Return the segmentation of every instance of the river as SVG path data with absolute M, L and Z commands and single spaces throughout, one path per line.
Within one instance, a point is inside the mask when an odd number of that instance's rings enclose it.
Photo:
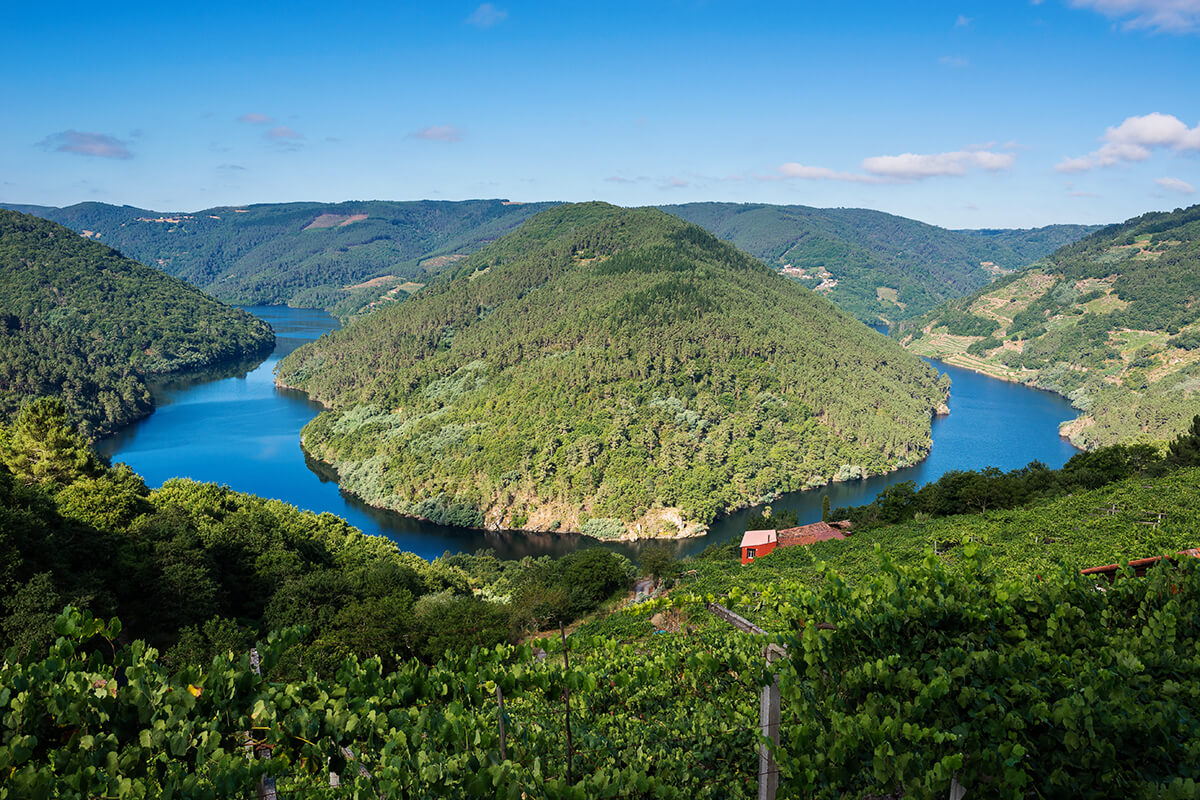
M 387 536 L 401 548 L 431 560 L 445 552 L 471 552 L 484 547 L 504 558 L 563 553 L 599 542 L 576 534 L 529 534 L 518 532 L 489 532 L 436 525 L 370 507 L 341 492 L 328 469 L 307 459 L 299 446 L 299 431 L 320 409 L 302 393 L 275 387 L 273 371 L 279 360 L 303 344 L 339 326 L 326 312 L 273 307 L 246 308 L 275 328 L 276 348 L 264 362 L 237 365 L 208 374 L 152 384 L 157 409 L 151 416 L 98 443 L 97 450 L 114 461 L 125 461 L 154 488 L 177 476 L 229 485 L 232 489 L 281 500 L 312 511 L 335 513 L 367 533 Z M 919 486 L 951 470 L 995 466 L 1008 471 L 1036 459 L 1056 468 L 1077 451 L 1058 435 L 1058 423 L 1076 416 L 1067 401 L 1057 395 L 994 379 L 959 368 L 937 363 L 933 364 L 952 378 L 950 415 L 933 420 L 933 451 L 922 464 L 884 476 L 833 485 L 821 490 L 785 495 L 771 505 L 777 509 L 796 509 L 801 523 L 819 520 L 822 494 L 828 494 L 834 507 L 870 502 L 886 485 L 912 479 Z M 695 553 L 712 543 L 738 538 L 744 530 L 748 509 L 715 521 L 707 536 L 677 542 L 679 554 Z M 606 545 L 632 554 L 637 545 Z

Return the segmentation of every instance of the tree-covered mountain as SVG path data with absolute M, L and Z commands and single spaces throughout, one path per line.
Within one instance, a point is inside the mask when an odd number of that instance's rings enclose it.
M 1000 377 L 1024 382 L 1067 395 L 1083 415 L 1063 428 L 1075 444 L 1088 447 L 1141 439 L 1164 440 L 1184 431 L 1200 403 L 1200 213 L 1200 205 L 1173 211 L 1150 213 L 1104 229 L 1058 251 L 1031 269 L 1007 278 L 974 295 L 950 303 L 921 320 L 908 346 L 916 352 Z
M 150 412 L 152 405 L 144 379 L 148 375 L 197 369 L 268 350 L 274 340 L 270 327 L 245 312 L 228 307 L 180 280 L 130 260 L 105 245 L 84 238 L 60 224 L 0 208 L 0 419 L 11 415 L 25 400 L 42 395 L 60 397 L 87 435 L 108 432 Z
M 863 209 L 721 203 L 692 203 L 660 207 L 664 210 L 699 225 L 826 296 L 839 307 L 866 322 L 898 321 L 921 316 L 942 302 L 971 293 L 1002 274 L 1027 266 L 1060 246 L 1079 239 L 1099 226 L 1057 225 L 1025 230 L 950 230 L 882 212 Z
M 85 236 L 96 239 L 145 264 L 154 265 L 201 288 L 225 302 L 239 304 L 289 304 L 294 306 L 329 308 L 344 304 L 340 311 L 349 315 L 373 303 L 386 303 L 406 297 L 420 283 L 512 229 L 552 203 L 519 204 L 498 200 L 476 200 L 460 202 L 431 201 L 257 204 L 241 207 L 219 207 L 189 213 L 165 212 L 90 202 L 67 207 L 7 206 L 64 224 Z
M 544 530 L 580 530 L 602 536 L 675 534 L 696 529 L 719 513 L 782 492 L 912 465 L 929 451 L 931 414 L 946 397 L 935 371 L 823 299 L 693 225 L 659 211 L 588 203 L 548 209 L 403 304 L 381 310 L 296 351 L 279 365 L 279 382 L 303 389 L 331 408 L 303 430 L 306 450 L 338 468 L 342 487 L 375 505 L 453 523 Z

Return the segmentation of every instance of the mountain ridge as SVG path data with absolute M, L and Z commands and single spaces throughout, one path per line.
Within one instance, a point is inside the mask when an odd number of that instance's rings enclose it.
M 822 208 L 754 203 L 701 202 L 658 207 L 701 226 L 797 280 L 826 294 L 835 304 L 869 324 L 881 321 L 893 323 L 920 316 L 946 300 L 975 291 L 1000 275 L 1023 268 L 1066 242 L 1072 241 L 1101 226 L 1054 225 L 1031 229 L 949 229 L 876 210 L 857 208 Z

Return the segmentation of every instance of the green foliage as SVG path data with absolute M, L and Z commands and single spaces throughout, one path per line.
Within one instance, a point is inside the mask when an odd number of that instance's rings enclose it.
M 119 644 L 122 628 L 68 608 L 54 623 L 58 638 L 43 657 L 0 664 L 0 797 L 93 797 L 228 796 L 250 791 L 262 775 L 271 775 L 284 797 L 327 794 L 330 771 L 350 796 L 586 798 L 622 797 L 712 800 L 755 796 L 759 687 L 777 680 L 781 694 L 781 742 L 775 753 L 783 796 L 945 796 L 954 777 L 971 792 L 1013 798 L 1041 795 L 1081 796 L 1194 797 L 1200 736 L 1200 643 L 1194 621 L 1200 612 L 1200 570 L 1192 559 L 1103 587 L 1067 569 L 1016 581 L 982 565 L 972 543 L 960 563 L 949 566 L 934 556 L 908 567 L 882 557 L 854 580 L 824 568 L 815 584 L 777 579 L 752 591 L 731 590 L 724 602 L 768 626 L 788 654 L 768 669 L 762 658 L 762 638 L 744 635 L 706 614 L 700 596 L 678 596 L 673 613 L 697 614 L 695 632 L 659 634 L 633 647 L 606 637 L 575 635 L 568 640 L 570 667 L 557 637 L 517 648 L 501 645 L 448 654 L 435 665 L 404 659 L 389 670 L 376 659 L 345 657 L 333 675 L 288 678 L 279 671 L 302 633 L 293 630 L 258 643 L 261 676 L 245 653 L 223 652 L 204 662 L 165 667 L 143 643 Z M 271 758 L 247 758 L 242 748 L 247 730 Z M 568 757 L 563 732 L 565 702 L 570 702 L 574 752 Z M 506 753 L 500 756 L 498 689 L 503 694 Z M 611 628 L 640 633 L 636 609 Z M 752 567 L 763 576 L 775 553 Z
M 10 427 L 0 430 L 0 461 L 13 477 L 27 485 L 40 484 L 56 490 L 83 478 L 95 477 L 103 471 L 101 464 L 84 439 L 70 427 L 64 403 L 56 399 L 40 398 L 23 406 Z
M 901 567 L 884 558 L 878 574 L 851 586 L 834 576 L 816 591 L 786 598 L 785 614 L 795 620 L 821 620 L 837 626 L 835 631 L 819 631 L 811 624 L 785 637 L 791 660 L 781 676 L 784 696 L 783 791 L 794 796 L 835 797 L 889 794 L 931 798 L 945 795 L 953 774 L 968 792 L 1015 798 L 1032 796 L 1110 796 L 1116 786 L 1124 797 L 1192 796 L 1200 771 L 1192 755 L 1200 745 L 1200 643 L 1194 621 L 1200 610 L 1200 571 L 1190 558 L 1177 569 L 1158 568 L 1147 580 L 1121 580 L 1101 593 L 1093 581 L 1067 571 L 1035 581 L 1012 581 L 967 562 L 963 570 L 950 570 L 932 556 L 921 568 Z
M 534 511 L 550 505 L 565 528 L 603 537 L 618 536 L 660 507 L 681 509 L 686 521 L 708 522 L 720 512 L 827 479 L 848 464 L 875 475 L 918 460 L 928 451 L 930 414 L 945 395 L 929 368 L 812 294 L 696 228 L 655 210 L 624 210 L 596 203 L 556 207 L 531 220 L 516 232 L 459 263 L 454 275 L 430 284 L 410 301 L 377 312 L 298 350 L 280 363 L 279 376 L 332 408 L 304 428 L 305 447 L 313 456 L 336 466 L 343 487 L 372 504 L 423 517 L 430 497 L 473 507 L 489 523 L 526 526 Z
M 948 333 L 952 335 L 969 336 L 987 336 L 999 328 L 999 323 L 994 320 L 959 311 L 949 309 L 939 314 L 938 323 L 946 328 Z
M 531 646 L 481 648 L 451 656 L 434 665 L 405 660 L 389 671 L 376 659 L 345 658 L 334 676 L 282 679 L 276 672 L 299 635 L 295 630 L 258 643 L 263 674 L 255 674 L 246 653 L 221 653 L 208 661 L 167 669 L 143 643 L 116 644 L 120 629 L 69 607 L 56 622 L 59 636 L 43 659 L 0 664 L 0 798 L 89 798 L 228 797 L 251 793 L 262 776 L 270 776 L 285 797 L 352 796 L 423 798 L 464 797 L 561 800 L 610 797 L 661 798 L 665 800 L 735 800 L 754 796 L 757 645 L 741 635 L 708 636 L 697 642 L 667 641 L 637 649 L 593 637 L 571 636 L 569 670 L 558 638 L 536 642 L 549 656 L 537 659 Z M 570 700 L 574 752 L 569 764 L 562 729 L 565 696 Z M 506 751 L 502 758 L 496 690 L 503 692 Z M 246 758 L 246 731 L 258 752 L 270 752 L 271 758 Z M 340 789 L 330 790 L 330 771 L 339 775 Z
M 348 317 L 407 279 L 420 281 L 454 263 L 451 257 L 475 251 L 553 203 L 508 204 L 498 200 L 474 200 L 462 202 L 439 201 L 258 204 L 242 208 L 219 207 L 188 214 L 159 212 L 100 203 L 84 203 L 64 208 L 28 207 L 27 211 L 81 231 L 87 230 L 107 244 L 142 263 L 153 264 L 232 305 L 277 304 L 335 309 Z M 384 274 L 399 280 L 357 289 L 344 288 Z
M 693 203 L 660 208 L 699 225 L 774 267 L 790 266 L 808 270 L 828 270 L 838 282 L 827 295 L 840 308 L 862 320 L 873 323 L 881 319 L 897 321 L 919 317 L 946 300 L 965 295 L 987 285 L 993 277 L 982 265 L 987 261 L 1008 272 L 1028 266 L 1058 248 L 1096 230 L 1097 226 L 1057 225 L 1025 230 L 949 230 L 877 211 L 844 208 L 830 209 L 759 204 Z M 895 288 L 902 306 L 878 299 L 877 287 Z M 811 279 L 806 285 L 813 287 L 820 281 Z
M 679 563 L 675 556 L 674 551 L 668 545 L 655 543 L 641 549 L 638 554 L 638 560 L 643 572 L 648 574 L 657 579 L 674 574 L 679 571 Z
M 105 467 L 67 423 L 62 404 L 42 398 L 27 405 L 11 427 L 0 426 L 0 650 L 12 645 L 22 654 L 37 652 L 51 637 L 50 623 L 64 602 L 126 620 L 129 632 L 164 651 L 169 664 L 197 663 L 224 652 L 242 650 L 266 632 L 302 625 L 313 633 L 292 645 L 278 667 L 289 674 L 333 673 L 348 654 L 378 655 L 386 665 L 411 655 L 436 662 L 447 648 L 490 646 L 515 639 L 527 628 L 550 620 L 573 621 L 628 587 L 634 572 L 627 558 L 602 549 L 580 551 L 561 558 L 499 562 L 494 555 L 447 556 L 428 563 L 383 538 L 365 536 L 334 515 L 305 513 L 285 504 L 186 480 L 172 480 L 153 493 L 127 466 Z
M 192 370 L 267 350 L 274 340 L 270 327 L 243 311 L 228 308 L 187 284 L 130 260 L 106 246 L 81 237 L 60 225 L 0 208 L 0 420 L 11 416 L 27 398 L 42 396 L 59 397 L 86 435 L 103 434 L 150 412 L 152 405 L 144 378 L 150 374 Z
M 1166 458 L 1166 463 L 1172 467 L 1200 466 L 1200 414 L 1193 418 L 1190 429 L 1171 443 Z
M 895 484 L 880 492 L 871 504 L 835 510 L 835 518 L 852 520 L 856 526 L 891 525 L 920 517 L 924 519 L 1004 508 L 1013 508 L 1087 489 L 1094 489 L 1135 476 L 1159 476 L 1171 469 L 1200 465 L 1200 423 L 1193 421 L 1193 430 L 1172 442 L 1166 455 L 1156 446 L 1146 444 L 1114 445 L 1076 454 L 1060 469 L 1052 470 L 1037 461 L 1005 473 L 991 467 L 980 470 L 953 470 L 917 490 L 913 481 Z
M 786 509 L 773 510 L 769 505 L 760 510 L 749 515 L 745 521 L 745 530 L 783 529 L 798 526 L 798 511 Z

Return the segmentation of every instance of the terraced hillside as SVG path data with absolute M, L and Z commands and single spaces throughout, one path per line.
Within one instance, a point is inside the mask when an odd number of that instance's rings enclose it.
M 911 351 L 989 374 L 1056 391 L 1069 397 L 1082 414 L 1062 431 L 1078 445 L 1088 447 L 1141 439 L 1164 440 L 1181 433 L 1200 404 L 1200 220 L 1200 205 L 1167 213 L 1151 213 L 1105 229 L 1059 251 L 1032 268 L 927 315 L 905 341 Z
M 1033 229 L 951 230 L 875 210 L 722 203 L 693 203 L 660 208 L 698 225 L 776 268 L 789 277 L 821 293 L 845 311 L 870 324 L 916 319 L 944 301 L 970 294 L 1002 276 L 1026 266 L 1060 247 L 1096 230 L 1098 226 L 1054 225 Z

